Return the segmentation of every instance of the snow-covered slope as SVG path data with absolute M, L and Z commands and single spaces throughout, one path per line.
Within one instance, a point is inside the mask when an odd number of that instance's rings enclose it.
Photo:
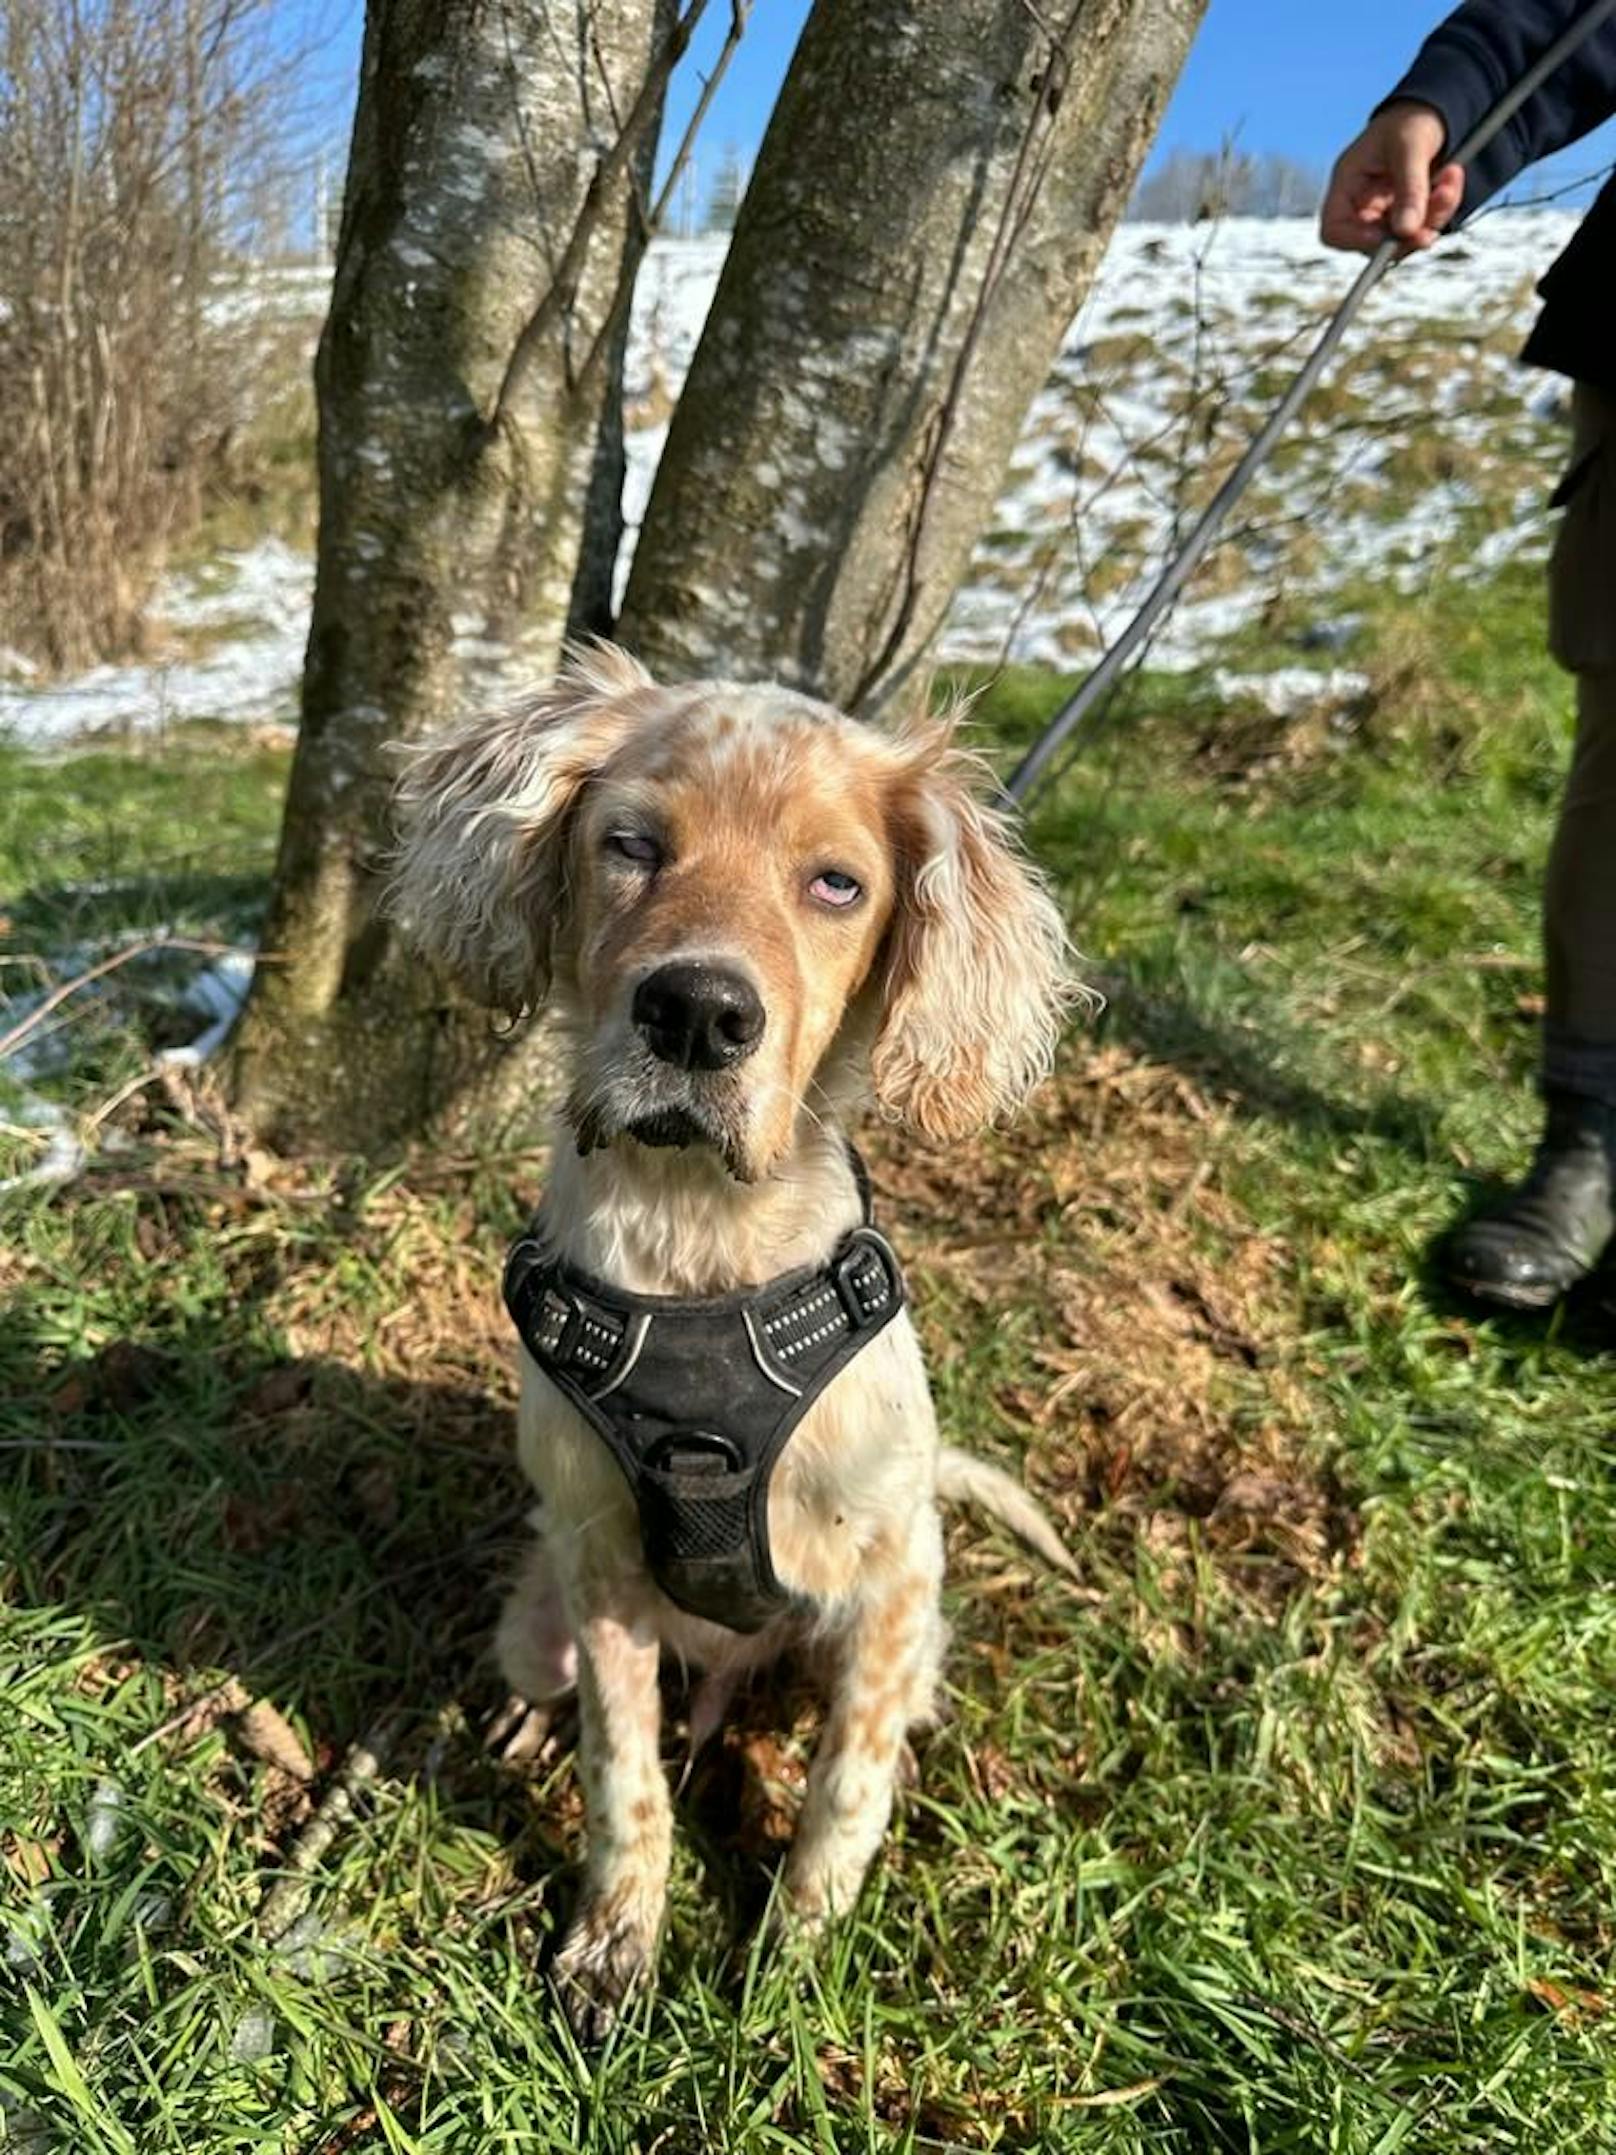
M 1242 453 L 1348 287 L 1358 265 L 1321 249 L 1309 222 L 1236 220 L 1219 227 L 1124 227 L 1031 415 L 995 516 L 953 610 L 944 645 L 952 656 L 1085 663 L 1131 619 L 1172 542 Z M 1235 515 L 1229 544 L 1210 561 L 1152 652 L 1155 665 L 1199 664 L 1281 595 L 1316 596 L 1326 618 L 1356 578 L 1389 578 L 1409 593 L 1438 572 L 1484 573 L 1512 553 L 1544 546 L 1547 492 L 1563 452 L 1564 384 L 1520 368 L 1514 356 L 1533 312 L 1532 283 L 1574 228 L 1574 216 L 1543 212 L 1500 215 L 1399 269 L 1369 302 L 1325 382 Z
M 1216 227 L 1124 227 L 1030 417 L 1002 496 L 948 621 L 945 656 L 990 662 L 1009 657 L 1081 669 L 1131 616 L 1172 539 L 1236 458 L 1350 281 L 1354 265 L 1321 249 L 1309 222 L 1235 220 Z M 1317 645 L 1326 649 L 1356 579 L 1390 579 L 1412 595 L 1434 574 L 1485 574 L 1511 555 L 1544 548 L 1547 492 L 1562 452 L 1565 385 L 1518 368 L 1512 357 L 1532 313 L 1531 284 L 1573 229 L 1571 212 L 1502 212 L 1398 271 L 1372 300 L 1339 363 L 1154 649 L 1153 663 L 1182 666 L 1220 659 L 1229 640 L 1286 597 L 1317 608 Z M 162 611 L 181 636 L 175 661 L 39 685 L 1 658 L 0 730 L 45 743 L 98 727 L 144 729 L 185 716 L 284 718 L 293 715 L 311 585 L 310 563 L 269 541 L 165 591 Z M 633 538 L 666 433 L 666 412 L 689 364 L 722 262 L 721 242 L 662 242 L 651 249 L 637 296 L 628 364 L 630 474 L 624 500 Z M 185 656 L 186 631 L 206 630 L 207 651 Z

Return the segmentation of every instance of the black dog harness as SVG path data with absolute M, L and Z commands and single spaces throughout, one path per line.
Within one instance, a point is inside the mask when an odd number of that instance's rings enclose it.
M 510 1251 L 504 1274 L 505 1301 L 528 1353 L 606 1442 L 635 1495 L 647 1563 L 660 1588 L 684 1610 L 739 1632 L 756 1632 L 790 1604 L 771 1562 L 766 1504 L 772 1470 L 795 1427 L 832 1379 L 897 1315 L 904 1302 L 902 1275 L 891 1247 L 869 1223 L 869 1196 L 861 1162 L 854 1162 L 867 1217 L 839 1243 L 827 1265 L 793 1271 L 757 1288 L 709 1300 L 639 1296 L 605 1285 L 556 1258 L 546 1247 L 541 1213 Z

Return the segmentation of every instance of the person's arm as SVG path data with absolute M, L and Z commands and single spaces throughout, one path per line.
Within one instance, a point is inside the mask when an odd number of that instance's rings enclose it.
M 1469 0 L 1444 21 L 1422 47 L 1412 67 L 1387 100 L 1414 101 L 1433 107 L 1446 123 L 1448 144 L 1458 143 L 1587 7 L 1587 0 Z M 1616 23 L 1608 23 L 1589 37 L 1551 76 L 1476 160 L 1468 172 L 1463 207 L 1466 216 L 1530 164 L 1573 143 L 1616 112 Z
M 1428 246 L 1462 209 L 1468 215 L 1527 165 L 1571 143 L 1616 111 L 1616 22 L 1601 28 L 1552 76 L 1466 171 L 1443 160 L 1447 149 L 1460 141 L 1583 10 L 1588 0 L 1468 0 L 1427 39 L 1410 70 L 1335 166 L 1321 216 L 1321 235 L 1329 245 L 1372 251 L 1389 232 L 1412 247 Z

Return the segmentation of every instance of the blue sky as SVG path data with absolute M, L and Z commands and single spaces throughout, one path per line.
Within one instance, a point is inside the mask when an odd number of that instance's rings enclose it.
M 1152 154 L 1153 163 L 1177 148 L 1208 151 L 1233 136 L 1248 152 L 1280 152 L 1323 169 L 1404 70 L 1425 33 L 1447 9 L 1410 7 L 1405 0 L 1353 0 L 1353 5 L 1279 4 L 1279 0 L 1212 0 Z M 756 0 L 749 29 L 713 107 L 699 155 L 708 172 L 729 144 L 749 159 L 761 138 L 772 101 L 809 7 L 809 0 Z M 348 101 L 356 74 L 362 9 L 357 0 L 283 0 L 287 14 L 318 28 L 320 72 L 338 110 Z M 698 91 L 698 72 L 710 67 L 729 21 L 727 0 L 711 0 L 696 42 L 673 89 L 665 138 L 674 141 Z M 1616 126 L 1609 126 L 1537 173 L 1524 191 L 1535 192 L 1616 161 Z
M 1212 0 L 1152 152 L 1152 163 L 1179 149 L 1214 150 L 1232 136 L 1249 152 L 1281 152 L 1323 170 L 1406 69 L 1426 32 L 1449 11 L 1445 6 L 1410 7 L 1405 0 L 1353 0 L 1353 5 L 1279 5 L 1276 0 Z M 751 24 L 709 118 L 703 153 L 710 161 L 727 142 L 750 154 L 761 138 L 772 99 L 809 9 L 809 0 L 756 0 Z M 730 12 L 723 0 L 712 0 L 681 82 L 670 100 L 670 135 L 687 114 L 696 93 L 695 70 L 707 67 L 721 43 Z M 1616 131 L 1608 127 L 1536 175 L 1531 191 L 1616 160 Z

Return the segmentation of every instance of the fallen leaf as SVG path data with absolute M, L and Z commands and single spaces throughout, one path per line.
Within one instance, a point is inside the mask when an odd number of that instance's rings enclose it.
M 258 1699 L 241 1714 L 237 1723 L 237 1734 L 244 1748 L 301 1783 L 314 1779 L 314 1765 L 300 1739 L 289 1723 L 267 1699 Z
M 1527 1993 L 1557 2016 L 1573 2020 L 1600 2017 L 1607 2011 L 1607 2000 L 1598 1993 L 1575 1986 L 1563 1986 L 1547 1978 L 1531 1978 L 1526 1984 Z
M 55 1868 L 55 1858 L 60 1852 L 60 1841 L 43 1842 L 8 1833 L 0 1842 L 7 1868 L 24 1886 L 35 1886 L 51 1878 Z

